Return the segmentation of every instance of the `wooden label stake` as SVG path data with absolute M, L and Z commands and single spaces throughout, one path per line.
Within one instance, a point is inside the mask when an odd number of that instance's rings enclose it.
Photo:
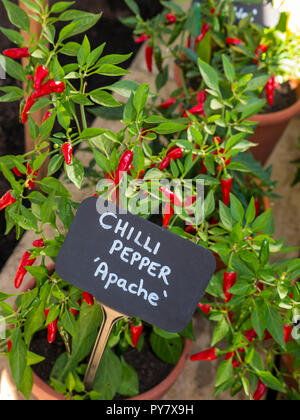
M 106 306 L 101 304 L 103 315 L 103 319 L 101 327 L 93 350 L 91 356 L 86 373 L 84 379 L 84 383 L 87 390 L 91 390 L 94 382 L 97 371 L 110 336 L 112 329 L 116 322 L 123 318 L 126 318 L 126 316 Z

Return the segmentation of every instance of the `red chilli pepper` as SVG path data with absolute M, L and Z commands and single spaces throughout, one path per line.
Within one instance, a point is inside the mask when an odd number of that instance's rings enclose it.
M 49 95 L 53 93 L 57 93 L 59 94 L 63 92 L 66 88 L 64 83 L 59 81 L 54 81 L 54 79 L 50 80 L 44 84 L 37 90 L 32 94 L 32 98 L 36 99 Z
M 45 245 L 44 241 L 41 237 L 41 239 L 35 240 L 32 244 L 34 247 L 39 248 L 43 248 Z
M 169 199 L 171 203 L 178 207 L 181 207 L 182 204 L 180 199 L 176 196 L 177 195 L 166 188 L 165 187 L 161 187 L 160 190 L 165 196 L 165 197 Z
M 285 343 L 287 344 L 290 340 L 293 328 L 292 324 L 291 326 L 284 326 L 284 335 Z
M 251 342 L 257 338 L 257 334 L 255 330 L 253 329 L 255 328 L 253 328 L 249 330 L 244 333 L 245 338 L 250 342 L 248 343 L 253 343 Z
M 267 390 L 267 388 L 261 380 L 260 379 L 256 390 L 253 396 L 254 401 L 258 401 L 262 399 L 265 394 Z
M 204 304 L 198 303 L 198 306 L 205 315 L 209 315 L 211 311 L 211 306 L 207 304 Z
M 75 319 L 78 314 L 79 312 L 80 311 L 70 307 L 69 309 L 72 314 L 73 314 L 73 315 Z M 77 302 L 79 305 L 80 307 L 81 305 L 81 300 L 80 298 Z
M 16 199 L 12 196 L 11 191 L 7 191 L 0 199 L 0 211 L 13 204 L 16 202 Z
M 194 107 L 187 111 L 190 113 L 194 115 L 200 115 L 204 117 L 205 117 L 204 107 L 203 104 L 198 103 L 195 107 Z M 188 115 L 186 111 L 184 111 L 184 117 L 188 117 Z
M 257 60 L 253 60 L 253 61 L 256 65 L 261 57 L 261 54 L 265 53 L 268 49 L 268 46 L 264 45 L 265 44 L 261 44 L 256 48 L 255 52 L 255 56 L 256 55 L 258 59 Z
M 4 51 L 3 50 L 3 55 L 10 58 L 15 59 L 27 58 L 30 57 L 29 50 L 28 48 L 16 48 L 14 49 L 8 49 Z
M 90 294 L 86 292 L 83 292 L 82 295 L 83 299 L 89 306 L 93 306 L 94 304 L 94 299 L 93 295 Z
M 62 152 L 64 156 L 66 164 L 69 165 L 73 162 L 72 161 L 73 147 L 71 143 L 67 142 L 62 145 Z
M 12 348 L 12 343 L 11 338 L 9 338 L 7 343 L 7 347 L 8 353 L 10 353 Z
M 131 324 L 131 337 L 133 345 L 136 348 L 138 344 L 140 337 L 143 331 L 143 324 L 142 324 L 138 326 L 133 325 L 135 324 Z
M 133 152 L 129 150 L 128 150 L 124 152 L 121 158 L 116 172 L 115 179 L 114 178 L 115 185 L 119 185 L 122 176 L 125 172 L 127 173 L 131 166 L 133 161 Z
M 22 175 L 22 173 L 17 169 L 19 168 L 15 167 L 13 168 L 13 172 L 14 172 L 16 176 L 21 177 Z
M 169 203 L 168 202 L 165 206 L 164 210 L 163 221 L 163 227 L 168 227 L 171 219 L 174 213 L 174 207 Z
M 227 39 L 226 37 L 226 44 L 229 45 L 237 46 L 243 44 L 243 41 L 237 38 L 232 38 L 228 37 Z
M 32 266 L 36 260 L 36 258 L 30 259 L 31 255 L 30 252 L 26 251 L 23 255 L 22 257 L 16 273 L 15 280 L 15 288 L 18 289 L 19 289 L 22 284 L 24 278 L 27 272 L 26 268 L 24 267 L 28 266 Z
M 270 106 L 273 106 L 274 102 L 274 91 L 276 87 L 276 83 L 275 78 L 273 75 L 268 81 L 266 85 L 266 87 L 267 99 Z
M 28 114 L 31 109 L 35 103 L 36 101 L 32 94 L 27 100 L 23 109 L 22 114 L 22 123 L 25 124 L 27 122 L 28 118 Z
M 55 341 L 57 330 L 57 319 L 47 325 L 47 332 L 48 330 L 47 339 L 49 344 L 51 344 Z M 46 309 L 44 310 L 46 321 L 49 314 L 50 310 L 50 309 Z
M 177 17 L 174 15 L 170 13 L 167 13 L 166 16 L 167 21 L 170 23 L 172 23 L 172 24 L 177 22 Z
M 40 89 L 41 86 L 44 80 L 45 80 L 49 73 L 48 69 L 45 66 L 41 65 L 37 67 L 34 78 L 34 89 L 36 90 Z
M 207 95 L 206 91 L 199 91 L 197 95 L 197 100 L 198 104 L 204 104 L 206 102 L 207 96 Z
M 256 219 L 260 214 L 260 211 L 261 205 L 259 200 L 257 199 L 255 199 L 255 209 L 256 215 L 255 214 Z
M 151 37 L 147 36 L 149 35 L 143 34 L 135 40 L 135 43 L 138 44 L 144 43 L 146 41 Z
M 173 106 L 176 102 L 176 98 L 173 97 L 169 99 L 164 102 L 158 106 L 161 109 L 167 109 Z
M 190 358 L 191 361 L 213 361 L 217 359 L 218 359 L 218 357 L 216 353 L 216 348 L 213 348 L 208 350 L 192 355 Z
M 49 118 L 53 115 L 52 114 L 50 111 L 47 111 L 44 116 L 42 122 L 43 123 Z
M 148 71 L 151 73 L 152 73 L 153 69 L 153 56 L 154 48 L 149 45 L 147 45 L 145 51 L 145 59 Z
M 196 45 L 201 42 L 207 33 L 209 31 L 210 27 L 207 23 L 204 23 L 202 26 L 200 33 L 200 35 L 194 39 L 196 40 L 195 41 Z
M 181 148 L 177 148 L 173 150 L 169 153 L 168 152 L 168 157 L 172 160 L 177 160 L 182 158 L 183 154 L 183 150 Z
M 225 206 L 228 206 L 230 202 L 230 195 L 232 188 L 233 179 L 231 178 L 227 178 L 229 179 L 225 179 L 221 180 L 221 185 L 223 197 L 223 202 Z
M 237 279 L 237 275 L 235 272 L 227 273 L 229 272 L 224 272 L 223 288 L 223 292 L 225 296 L 225 302 L 227 303 L 231 300 L 233 296 L 229 291 L 235 284 Z
M 27 185 L 30 190 L 32 190 L 33 189 L 35 185 L 35 181 L 38 174 L 38 170 L 34 172 L 31 179 L 27 181 Z M 27 178 L 28 176 L 29 178 L 33 171 L 29 163 L 27 163 Z

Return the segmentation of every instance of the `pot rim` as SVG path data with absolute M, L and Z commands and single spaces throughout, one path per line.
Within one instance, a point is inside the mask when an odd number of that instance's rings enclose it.
M 191 351 L 192 344 L 193 344 L 192 340 L 185 338 L 184 344 L 181 356 L 179 360 L 172 370 L 164 380 L 150 390 L 131 398 L 127 398 L 127 400 L 153 400 L 158 399 L 167 392 L 170 388 L 175 382 L 180 374 L 183 370 Z M 33 371 L 33 375 L 34 381 L 33 387 L 32 394 L 42 400 L 65 400 L 63 395 L 58 393 L 52 388 L 44 381 Z M 25 286 L 24 291 L 27 291 L 33 288 L 36 282 L 35 278 L 31 278 Z M 48 268 L 48 272 L 53 272 L 55 268 L 55 264 L 51 264 Z
M 278 125 L 290 120 L 291 119 L 297 115 L 300 111 L 300 99 L 298 99 L 297 102 L 289 107 L 280 111 L 279 111 L 272 113 L 261 114 L 257 114 L 249 118 L 250 121 L 255 121 L 261 125 L 263 126 Z
M 161 382 L 157 385 L 148 391 L 139 395 L 134 397 L 128 398 L 125 400 L 153 400 L 161 398 L 161 396 L 165 394 L 175 382 L 183 370 L 190 353 L 193 341 L 189 339 L 185 339 L 185 344 L 181 356 L 179 360 L 167 377 Z M 65 400 L 65 397 L 61 394 L 58 393 L 52 388 L 44 381 L 34 372 L 33 373 L 34 383 L 33 387 L 32 394 L 40 400 Z

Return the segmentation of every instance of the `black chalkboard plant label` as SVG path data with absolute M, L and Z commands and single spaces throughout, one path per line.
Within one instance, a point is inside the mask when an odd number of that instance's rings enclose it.
M 93 197 L 84 201 L 79 208 L 56 262 L 56 271 L 63 280 L 91 294 L 104 305 L 129 317 L 137 317 L 168 332 L 180 332 L 188 325 L 200 300 L 204 293 L 215 270 L 215 259 L 210 251 L 178 236 L 142 218 L 120 210 L 115 204 Z

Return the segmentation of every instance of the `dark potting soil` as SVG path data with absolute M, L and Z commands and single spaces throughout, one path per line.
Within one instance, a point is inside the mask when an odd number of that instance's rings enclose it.
M 120 17 L 126 17 L 131 15 L 130 11 L 123 0 L 87 0 L 83 2 L 79 1 L 72 7 L 95 13 L 103 11 L 103 16 L 97 25 L 86 33 L 91 43 L 92 49 L 107 41 L 104 53 L 109 54 L 117 53 L 120 54 L 127 54 L 133 52 L 132 58 L 122 65 L 125 69 L 129 67 L 137 52 L 139 47 L 135 43 L 132 36 L 132 29 L 125 27 L 119 20 Z M 24 130 L 22 124 L 19 123 L 19 103 L 0 103 L 0 156 L 11 154 L 24 154 Z M 4 212 L 0 212 L 0 271 L 17 244 L 14 229 L 8 236 L 4 236 L 5 228 L 5 217 Z M 161 6 L 158 0 L 137 0 L 144 18 L 149 18 L 153 16 L 161 10 Z M 89 80 L 88 89 L 91 90 L 110 84 L 119 79 L 117 78 L 109 78 L 98 76 Z M 2 2 L 0 2 L 0 26 L 12 29 L 16 29 L 9 21 L 4 7 Z M 0 32 L 0 52 L 6 49 L 16 47 Z M 9 184 L 4 177 L 0 173 L 0 198 L 10 188 Z M 0 86 L 16 85 L 21 87 L 21 84 L 13 81 L 8 76 L 6 80 L 0 80 Z M 61 64 L 64 65 L 70 63 L 70 58 L 66 56 L 61 56 Z M 88 113 L 88 124 L 91 125 L 95 117 Z M 84 35 L 84 33 L 73 39 L 80 43 Z M 55 0 L 50 0 L 50 5 L 56 2 Z M 19 0 L 10 0 L 17 4 Z
M 276 112 L 281 111 L 288 108 L 297 102 L 297 97 L 296 90 L 292 88 L 289 82 L 286 82 L 286 83 L 279 85 L 278 89 L 275 89 L 274 96 L 274 104 L 275 105 L 271 106 L 267 103 L 261 113 L 263 114 Z M 262 98 L 267 99 L 266 92 L 264 89 Z
M 139 393 L 141 394 L 148 391 L 163 381 L 170 373 L 175 366 L 166 363 L 156 357 L 151 348 L 149 341 L 149 334 L 146 330 L 143 350 L 140 352 L 132 348 L 125 353 L 124 357 L 127 363 L 135 369 L 139 378 Z M 36 333 L 32 341 L 30 348 L 31 351 L 41 356 L 46 357 L 44 361 L 32 367 L 34 371 L 44 382 L 48 382 L 53 367 L 58 357 L 65 351 L 65 347 L 61 337 L 57 334 L 56 340 L 53 344 L 49 345 L 47 341 L 47 333 L 45 330 Z M 116 395 L 115 399 L 124 399 L 125 397 L 120 395 Z M 83 362 L 88 363 L 88 359 Z

